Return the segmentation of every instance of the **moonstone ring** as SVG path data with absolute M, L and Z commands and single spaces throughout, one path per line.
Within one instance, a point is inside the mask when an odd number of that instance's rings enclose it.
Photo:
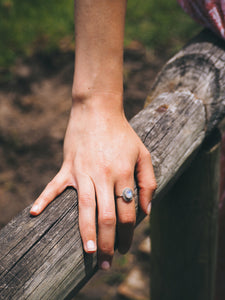
M 131 202 L 133 198 L 133 193 L 132 189 L 128 188 L 125 188 L 122 193 L 122 195 L 118 196 L 117 197 L 117 198 L 122 197 L 125 202 Z

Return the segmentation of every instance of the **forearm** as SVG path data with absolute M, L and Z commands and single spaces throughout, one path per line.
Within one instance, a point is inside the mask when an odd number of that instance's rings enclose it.
M 125 253 L 129 249 L 132 239 L 136 217 L 135 204 L 133 197 L 128 203 L 122 196 L 125 188 L 134 189 L 134 171 L 138 186 L 140 207 L 146 214 L 150 214 L 150 203 L 153 191 L 156 187 L 150 154 L 125 118 L 122 104 L 123 94 L 123 43 L 126 0 L 75 0 L 75 11 L 76 47 L 75 70 L 73 88 L 73 104 L 64 142 L 64 158 L 62 166 L 55 178 L 50 182 L 31 208 L 31 215 L 39 215 L 48 204 L 68 186 L 72 186 L 78 191 L 79 219 L 79 227 L 84 249 L 87 253 L 94 253 L 98 248 L 98 264 L 103 269 L 109 269 L 112 262 L 115 242 L 115 236 L 117 232 L 118 248 L 121 253 Z M 98 234 L 96 238 L 96 229 Z
M 111 95 L 119 99 L 118 102 L 122 102 L 123 84 L 123 50 L 124 28 L 126 5 L 126 0 L 75 0 L 75 49 L 76 53 L 75 64 L 75 68 L 73 88 L 73 101 L 78 102 L 94 95 L 104 94 Z

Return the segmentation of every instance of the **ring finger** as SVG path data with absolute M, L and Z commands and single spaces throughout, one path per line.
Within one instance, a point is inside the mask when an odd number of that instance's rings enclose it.
M 128 197 L 130 192 L 134 190 L 134 185 L 133 181 L 127 182 L 121 182 L 116 184 L 115 186 L 115 190 L 117 209 L 117 218 L 118 234 L 117 239 L 118 237 L 118 251 L 123 254 L 127 252 L 131 246 L 136 218 L 135 204 L 134 197 L 132 196 L 130 201 L 126 201 L 126 197 L 124 200 L 123 193 L 125 189 L 129 188 L 128 190 Z

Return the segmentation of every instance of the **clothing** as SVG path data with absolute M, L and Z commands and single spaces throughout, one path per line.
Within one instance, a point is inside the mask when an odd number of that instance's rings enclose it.
M 177 0 L 178 2 L 184 10 L 186 12 L 194 19 L 201 24 L 206 27 L 211 29 L 213 31 L 218 34 L 224 39 L 225 39 L 225 0 Z

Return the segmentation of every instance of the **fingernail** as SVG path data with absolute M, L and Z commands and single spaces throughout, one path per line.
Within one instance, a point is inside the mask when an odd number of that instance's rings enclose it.
M 101 269 L 104 270 L 109 270 L 110 268 L 110 263 L 107 261 L 103 261 L 101 265 Z
M 147 210 L 147 214 L 150 215 L 151 209 L 151 201 L 148 205 Z
M 37 213 L 39 209 L 38 205 L 33 205 L 31 209 L 31 212 Z
M 93 240 L 89 240 L 86 244 L 86 247 L 88 251 L 93 252 L 94 251 L 95 253 L 96 249 L 96 246 Z

